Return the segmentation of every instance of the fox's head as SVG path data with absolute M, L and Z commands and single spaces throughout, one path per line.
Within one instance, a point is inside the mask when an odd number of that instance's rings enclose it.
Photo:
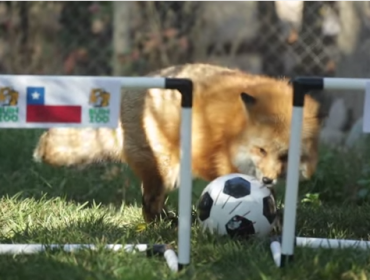
M 277 81 L 263 83 L 247 87 L 244 92 L 239 93 L 242 106 L 245 109 L 243 113 L 247 115 L 245 125 L 237 143 L 233 148 L 234 163 L 241 172 L 250 173 L 252 166 L 258 179 L 267 184 L 274 184 L 279 178 L 285 178 L 287 170 L 289 144 L 292 114 L 292 88 L 287 81 Z M 323 117 L 322 119 L 319 102 L 315 100 L 312 96 L 306 95 L 303 116 L 303 123 L 300 164 L 301 177 L 308 179 L 312 176 L 315 171 L 318 159 L 318 147 L 319 135 Z

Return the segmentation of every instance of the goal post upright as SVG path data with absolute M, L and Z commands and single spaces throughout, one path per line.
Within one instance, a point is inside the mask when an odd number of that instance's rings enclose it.
M 191 232 L 191 220 L 192 198 L 192 166 L 191 162 L 192 126 L 193 84 L 191 80 L 181 79 L 173 79 L 167 78 L 166 80 L 165 87 L 169 89 L 177 89 L 182 95 L 181 108 L 180 147 L 180 186 L 179 191 L 178 214 L 178 269 L 180 270 L 190 264 Z
M 288 154 L 288 165 L 284 204 L 283 221 L 282 236 L 281 240 L 276 238 L 272 239 L 270 246 L 276 265 L 283 268 L 287 263 L 293 261 L 294 253 L 294 246 L 309 246 L 309 238 L 296 237 L 295 233 L 296 227 L 296 214 L 298 198 L 299 182 L 299 166 L 301 150 L 301 136 L 303 124 L 303 120 L 304 98 L 307 93 L 312 91 L 329 90 L 365 90 L 366 84 L 370 82 L 370 79 L 338 78 L 316 77 L 307 77 L 299 76 L 292 79 L 291 82 L 293 89 L 293 108 L 291 124 L 290 144 Z M 319 243 L 315 238 L 315 248 L 320 244 L 324 244 L 328 239 L 322 238 L 323 243 Z M 346 243 L 354 244 L 352 239 Z M 333 244 L 333 239 L 329 241 Z M 343 243 L 347 240 L 341 240 Z
M 282 244 L 281 261 L 281 265 L 284 266 L 285 262 L 290 261 L 293 257 L 293 252 L 295 231 L 296 209 L 298 191 L 299 173 L 299 168 L 301 144 L 301 137 L 303 118 L 303 112 L 305 95 L 308 91 L 313 90 L 322 89 L 322 79 L 318 78 L 297 78 L 292 80 L 293 92 L 293 106 L 290 139 L 289 143 L 288 159 L 287 182 L 285 193 L 283 228 Z

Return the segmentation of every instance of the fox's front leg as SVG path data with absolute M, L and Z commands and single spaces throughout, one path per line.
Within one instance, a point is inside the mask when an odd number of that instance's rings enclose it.
M 166 213 L 164 205 L 167 193 L 166 189 L 164 188 L 163 181 L 159 175 L 155 174 L 146 174 L 142 179 L 141 192 L 142 190 L 142 212 L 145 222 L 150 223 L 156 221 Z

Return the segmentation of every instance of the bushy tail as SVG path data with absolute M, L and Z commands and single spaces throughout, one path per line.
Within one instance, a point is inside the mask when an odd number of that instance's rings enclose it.
M 41 136 L 34 151 L 33 156 L 34 160 L 38 162 L 44 162 L 51 165 L 58 166 L 82 166 L 98 162 L 105 162 L 110 161 L 119 162 L 123 162 L 123 132 L 120 126 L 118 129 L 100 128 L 83 128 L 79 129 L 75 128 L 54 128 L 50 129 Z

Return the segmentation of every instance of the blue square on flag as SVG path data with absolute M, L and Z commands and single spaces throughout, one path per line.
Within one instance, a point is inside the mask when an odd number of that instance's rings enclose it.
M 43 87 L 27 87 L 26 91 L 27 95 L 27 105 L 44 105 L 45 101 L 45 88 Z

